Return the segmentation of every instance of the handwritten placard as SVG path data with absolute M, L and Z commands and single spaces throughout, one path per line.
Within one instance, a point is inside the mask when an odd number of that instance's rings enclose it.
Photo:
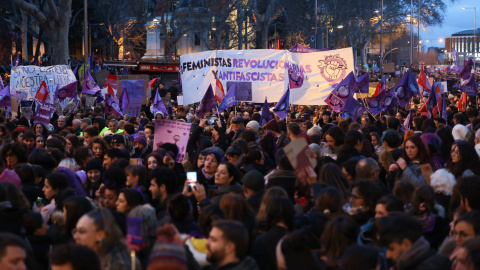
M 185 156 L 186 150 L 187 145 L 190 133 L 190 129 L 191 123 L 187 123 L 179 121 L 156 119 L 155 122 L 155 129 L 153 150 L 158 149 L 162 144 L 167 143 L 171 143 L 177 145 L 179 150 L 177 155 L 176 162 L 181 162 Z

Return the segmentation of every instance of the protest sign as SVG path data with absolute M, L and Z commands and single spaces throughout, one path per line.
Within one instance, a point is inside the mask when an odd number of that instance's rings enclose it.
M 183 96 L 179 95 L 177 97 L 177 105 L 179 106 L 183 106 L 184 104 L 184 100 Z
M 53 104 L 41 102 L 42 101 L 37 101 L 37 106 L 35 115 L 34 120 L 34 124 L 38 123 L 42 123 L 47 127 L 50 122 L 51 117 L 54 111 L 55 107 Z
M 117 75 L 117 97 L 120 98 L 120 94 L 126 89 L 128 94 L 129 100 L 130 102 L 128 107 L 128 111 L 124 112 L 129 114 L 139 116 L 140 114 L 141 105 L 147 102 L 146 96 L 146 92 L 148 87 L 148 75 Z
M 28 119 L 32 116 L 32 109 L 33 101 L 20 101 L 20 106 L 22 115 Z
M 177 155 L 176 162 L 181 162 L 185 156 L 188 140 L 190 133 L 190 129 L 191 123 L 187 123 L 178 121 L 158 119 L 155 122 L 155 129 L 153 149 L 154 150 L 158 149 L 163 143 L 171 143 L 177 145 L 179 150 Z
M 313 156 L 307 142 L 305 138 L 299 138 L 286 145 L 284 149 L 286 155 L 295 170 L 295 172 L 302 184 L 311 183 L 315 182 L 317 176 L 314 169 L 317 163 L 316 159 Z
M 47 86 L 50 98 L 54 101 L 54 96 L 57 84 L 60 88 L 77 80 L 71 69 L 68 65 L 58 65 L 56 66 L 49 66 L 45 67 L 35 66 L 19 66 L 12 69 L 10 81 L 10 86 L 11 96 L 17 97 L 19 101 L 27 100 L 31 97 L 35 97 L 38 90 L 43 80 L 45 81 Z
M 183 84 L 184 104 L 190 104 L 201 101 L 209 85 L 216 85 L 216 78 L 229 90 L 235 83 L 238 101 L 262 103 L 266 96 L 269 101 L 279 101 L 289 84 L 291 88 L 290 98 L 291 104 L 314 105 L 325 105 L 324 101 L 328 95 L 342 79 L 354 70 L 352 47 L 331 51 L 304 53 L 296 53 L 280 50 L 219 50 L 181 55 L 180 67 L 181 79 Z

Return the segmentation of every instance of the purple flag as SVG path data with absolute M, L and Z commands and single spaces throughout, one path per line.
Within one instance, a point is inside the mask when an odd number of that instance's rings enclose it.
M 89 59 L 89 64 L 90 68 L 88 69 L 93 70 L 94 68 L 94 64 L 93 53 L 93 51 L 88 59 Z
M 75 81 L 61 88 L 56 90 L 54 98 L 59 100 L 59 102 L 61 102 L 67 98 L 72 98 L 76 96 L 77 85 L 78 81 Z
M 289 49 L 289 52 L 302 53 L 308 53 L 322 51 L 326 51 L 330 50 L 329 48 L 319 49 L 315 49 L 309 48 L 297 43 L 297 44 L 293 46 L 293 47 Z M 269 48 L 272 49 L 272 47 Z
M 126 226 L 127 224 L 127 244 L 130 248 L 134 250 L 139 251 L 145 247 L 146 245 L 144 242 L 142 235 L 142 220 L 141 218 L 133 217 L 127 217 Z
M 467 93 L 468 95 L 475 96 L 477 92 L 477 88 L 478 86 L 476 82 L 475 81 L 475 77 L 473 73 L 469 73 L 469 78 L 465 80 L 462 77 L 460 80 L 460 87 L 461 91 Z
M 5 107 L 10 107 L 11 105 L 10 92 L 9 85 L 6 86 L 6 87 L 1 90 L 0 91 L 0 106 Z
M 354 75 L 353 72 L 350 72 L 335 88 L 332 92 L 333 93 L 338 97 L 344 100 L 344 101 L 350 97 L 352 97 L 354 92 L 355 88 L 359 88 L 356 85 L 356 80 Z
M 0 90 L 4 88 L 5 87 L 1 76 L 0 77 Z
M 16 59 L 14 63 L 14 67 L 17 67 L 19 65 L 20 61 L 20 53 L 18 53 Z
M 403 124 L 402 125 L 402 130 L 405 131 L 409 130 L 410 125 L 412 121 L 412 111 L 414 110 L 410 110 L 408 115 L 406 119 L 405 119 Z
M 367 73 L 357 78 L 356 82 L 357 82 L 354 92 L 359 93 L 369 93 L 369 74 Z
M 345 102 L 349 97 L 352 97 L 355 90 L 358 86 L 356 84 L 356 80 L 353 72 L 350 72 L 336 87 L 324 101 L 331 107 L 333 111 L 337 112 L 341 112 L 344 108 Z
M 287 116 L 289 111 L 290 103 L 289 104 L 290 98 L 290 88 L 287 89 L 287 90 L 276 105 L 274 109 L 273 110 L 276 115 L 282 119 L 285 119 Z
M 384 111 L 384 109 L 380 104 L 380 99 L 386 94 L 385 92 L 381 92 L 378 96 L 372 97 L 367 97 L 366 100 L 367 106 L 372 114 L 375 115 L 376 115 Z
M 153 105 L 152 109 L 152 113 L 155 115 L 157 112 L 161 112 L 164 115 L 168 115 L 168 112 L 162 99 L 159 94 L 158 87 L 157 89 Z
M 119 117 L 123 117 L 123 114 L 118 105 L 111 95 L 106 95 L 105 110 L 105 114 L 113 114 L 118 116 Z
M 392 92 L 394 96 L 398 99 L 399 104 L 401 107 L 405 107 L 409 102 L 412 97 L 417 93 L 419 92 L 419 88 L 417 83 L 415 77 L 411 71 L 408 71 L 404 76 L 389 92 Z
M 79 64 L 78 60 L 75 68 L 73 71 L 74 75 L 77 76 L 78 76 L 77 72 L 78 73 Z
M 234 82 L 230 88 L 231 89 L 227 89 L 227 92 L 224 98 L 218 108 L 218 111 L 222 111 L 228 108 L 229 107 L 237 105 L 238 102 L 236 94 L 236 85 Z
M 335 112 L 341 112 L 343 109 L 345 104 L 344 100 L 335 95 L 332 90 L 332 92 L 329 95 L 325 100 L 326 104 Z
M 203 118 L 204 115 L 209 111 L 210 111 L 216 107 L 217 103 L 214 95 L 212 86 L 210 84 L 201 101 L 200 102 L 196 111 L 196 116 L 199 118 Z
M 289 87 L 292 89 L 298 88 L 302 87 L 304 79 L 304 76 L 302 72 L 298 72 L 293 70 L 294 69 L 288 69 L 289 83 Z
M 265 101 L 263 106 L 262 111 L 261 117 L 259 121 L 260 126 L 264 126 L 266 123 L 272 119 L 272 117 L 270 113 L 268 104 L 267 99 L 267 97 L 265 97 Z
M 120 103 L 120 107 L 123 112 L 125 112 L 127 108 L 130 104 L 129 97 L 128 98 L 128 93 L 125 88 L 121 94 L 119 102 Z
M 354 120 L 361 116 L 362 113 L 366 110 L 364 106 L 358 101 L 354 98 L 353 97 L 349 97 L 345 102 L 345 104 L 344 108 L 342 112 L 342 119 L 346 119 L 350 117 Z
M 429 95 L 429 99 L 428 99 L 426 107 L 427 107 L 427 111 L 430 112 L 429 116 L 433 115 L 433 111 L 432 113 L 433 108 L 437 105 L 437 95 L 435 82 L 432 87 L 432 90 Z
M 93 94 L 95 94 L 101 90 L 99 86 L 97 85 L 96 84 L 93 78 L 90 74 L 88 69 L 85 77 L 84 82 L 82 89 L 82 93 L 95 95 Z
M 459 75 L 460 78 L 464 80 L 468 80 L 470 76 L 472 69 L 472 67 L 474 64 L 472 59 L 470 59 L 465 63 L 464 67 L 461 71 Z

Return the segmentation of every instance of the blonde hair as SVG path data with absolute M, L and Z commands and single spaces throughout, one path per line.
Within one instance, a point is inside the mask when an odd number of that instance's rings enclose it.
M 70 169 L 72 172 L 76 172 L 78 167 L 76 166 L 78 166 L 75 160 L 76 159 L 71 158 L 68 158 L 61 160 L 58 166 L 58 167 L 62 167 Z

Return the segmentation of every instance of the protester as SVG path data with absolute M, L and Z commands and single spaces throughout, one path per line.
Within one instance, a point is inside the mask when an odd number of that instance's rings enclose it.
M 22 237 L 26 245 L 18 245 L 16 264 L 22 269 L 23 263 L 32 269 L 84 269 L 131 269 L 132 256 L 127 247 L 135 249 L 137 269 L 208 269 L 443 269 L 452 264 L 472 267 L 477 261 L 477 247 L 480 182 L 479 136 L 480 118 L 473 97 L 465 109 L 455 104 L 433 110 L 424 90 L 420 95 L 414 80 L 379 92 L 380 97 L 359 98 L 358 112 L 350 109 L 354 97 L 341 98 L 338 105 L 289 105 L 281 112 L 282 102 L 273 110 L 254 103 L 238 103 L 226 108 L 205 100 L 200 104 L 178 105 L 180 99 L 179 86 L 159 88 L 163 98 L 149 109 L 155 95 L 142 106 L 133 110 L 133 96 L 121 98 L 125 89 L 116 89 L 120 103 L 111 104 L 100 91 L 94 95 L 81 93 L 77 108 L 55 108 L 52 117 L 41 123 L 25 118 L 21 109 L 14 118 L 8 112 L 0 111 L 0 221 L 0 233 L 9 232 Z M 6 251 L 0 253 L 0 270 L 12 250 L 8 243 Z M 433 72 L 441 80 L 456 80 L 455 75 Z M 459 95 L 450 82 L 445 97 Z M 351 92 L 339 87 L 333 94 L 345 95 Z M 384 94 L 393 100 L 395 107 L 388 107 Z M 371 98 L 377 98 L 380 108 L 375 108 Z M 373 71 L 369 79 L 379 80 Z M 237 91 L 251 91 L 237 85 Z M 220 78 L 214 88 L 218 95 Z M 118 115 L 110 109 L 119 106 Z M 151 85 L 154 93 L 159 81 Z M 128 83 L 122 83 L 122 88 L 128 89 Z M 435 102 L 442 105 L 443 97 Z M 447 254 L 448 259 L 435 253 Z

